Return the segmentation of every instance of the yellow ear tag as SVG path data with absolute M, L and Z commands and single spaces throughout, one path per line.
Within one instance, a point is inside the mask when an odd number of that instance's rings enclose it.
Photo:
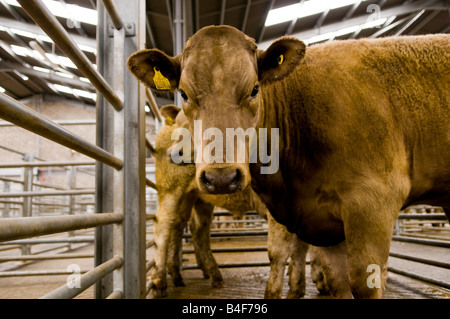
M 165 119 L 165 124 L 169 126 L 172 126 L 174 123 L 173 119 L 169 116 L 168 115 Z
M 161 74 L 160 70 L 156 67 L 154 67 L 154 71 L 155 73 L 153 79 L 154 82 L 157 89 L 160 90 L 171 90 L 171 85 L 169 80 Z
M 284 56 L 282 55 L 281 54 L 278 58 L 278 60 L 277 60 L 279 65 L 281 65 L 282 64 L 284 60 Z

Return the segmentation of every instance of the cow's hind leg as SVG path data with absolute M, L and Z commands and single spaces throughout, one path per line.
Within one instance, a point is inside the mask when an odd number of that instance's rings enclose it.
M 345 227 L 345 235 L 347 243 L 347 261 L 349 282 L 354 298 L 381 298 L 387 277 L 387 264 L 394 224 L 403 203 L 409 191 L 409 180 L 399 175 L 392 175 L 382 180 L 372 179 L 363 183 L 355 183 L 364 187 L 356 192 L 351 201 L 346 202 L 346 213 L 343 219 Z
M 190 221 L 190 227 L 193 242 L 196 253 L 197 262 L 202 269 L 210 276 L 212 285 L 212 286 L 216 288 L 224 287 L 223 279 L 217 263 L 212 253 L 210 243 L 210 230 L 214 206 L 199 199 L 195 202 L 194 209 L 194 213 Z

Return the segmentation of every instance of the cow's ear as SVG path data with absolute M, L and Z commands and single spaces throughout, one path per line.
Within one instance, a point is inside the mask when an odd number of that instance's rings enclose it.
M 168 125 L 173 125 L 174 122 L 177 115 L 180 111 L 181 109 L 178 107 L 174 105 L 166 105 L 162 107 L 161 107 L 160 111 L 161 113 L 165 118 L 165 123 Z
M 128 58 L 127 65 L 131 73 L 135 75 L 139 80 L 149 87 L 155 90 L 166 91 L 174 91 L 178 86 L 180 75 L 180 56 L 172 57 L 157 49 L 144 49 L 146 50 L 141 50 L 134 53 Z
M 293 37 L 284 36 L 273 42 L 266 51 L 258 50 L 257 56 L 258 62 L 258 75 L 260 83 L 268 83 L 280 80 L 292 72 L 303 58 L 305 54 L 306 45 L 298 39 Z

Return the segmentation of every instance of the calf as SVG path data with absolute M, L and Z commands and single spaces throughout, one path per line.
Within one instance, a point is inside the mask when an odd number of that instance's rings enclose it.
M 271 267 L 269 279 L 265 293 L 265 298 L 281 298 L 285 266 L 289 256 L 291 270 L 289 278 L 290 289 L 287 298 L 299 298 L 305 294 L 305 261 L 308 245 L 297 238 L 294 234 L 288 233 L 285 227 L 277 223 L 271 216 L 264 205 L 249 186 L 240 192 L 226 195 L 212 195 L 199 193 L 194 180 L 195 174 L 195 165 L 175 164 L 172 159 L 173 148 L 179 142 L 172 139 L 173 134 L 176 129 L 185 127 L 187 123 L 183 113 L 175 106 L 168 105 L 160 109 L 166 120 L 166 125 L 162 128 L 157 137 L 154 155 L 156 169 L 155 173 L 159 204 L 155 222 L 155 241 L 156 245 L 155 264 L 152 274 L 152 280 L 154 284 L 153 293 L 157 298 L 166 295 L 166 264 L 175 286 L 180 286 L 184 285 L 180 271 L 180 260 L 179 255 L 181 247 L 183 231 L 190 217 L 189 224 L 195 249 L 196 260 L 206 278 L 211 277 L 213 287 L 223 287 L 223 279 L 210 248 L 210 228 L 214 206 L 222 207 L 232 212 L 234 216 L 242 216 L 246 211 L 256 210 L 260 216 L 267 219 L 269 224 L 268 239 L 268 250 Z

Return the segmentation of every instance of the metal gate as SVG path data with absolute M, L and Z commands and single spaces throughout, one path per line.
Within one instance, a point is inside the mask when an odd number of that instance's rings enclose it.
M 146 294 L 146 258 L 145 225 L 147 217 L 145 210 L 145 185 L 154 186 L 145 176 L 145 90 L 125 68 L 126 60 L 131 53 L 144 48 L 145 34 L 145 1 L 134 0 L 98 1 L 97 51 L 97 70 L 90 62 L 60 23 L 40 0 L 19 0 L 20 5 L 88 79 L 97 90 L 97 146 L 90 143 L 3 93 L 0 93 L 0 117 L 14 124 L 92 158 L 96 161 L 95 214 L 58 216 L 4 218 L 0 220 L 0 242 L 15 240 L 91 227 L 95 227 L 95 267 L 80 277 L 80 287 L 71 288 L 66 284 L 42 297 L 47 298 L 72 298 L 96 283 L 95 298 L 144 298 Z M 35 195 L 31 192 L 24 192 L 16 195 L 24 198 Z M 57 194 L 75 194 L 69 191 L 51 191 Z M 30 163 L 30 167 L 38 164 Z

